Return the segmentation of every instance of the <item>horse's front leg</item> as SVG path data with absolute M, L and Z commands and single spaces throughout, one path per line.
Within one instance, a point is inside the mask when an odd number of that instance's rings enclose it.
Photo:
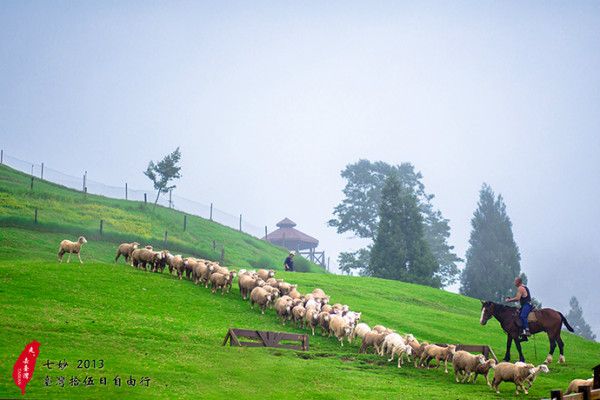
M 526 362 L 525 361 L 524 357 L 522 353 L 521 344 L 519 340 L 517 339 L 515 339 L 515 345 L 518 351 L 519 355 L 519 361 L 524 362 Z M 527 394 L 526 390 L 525 393 Z
M 508 362 L 510 362 L 510 353 L 512 342 L 512 337 L 509 335 L 507 335 L 507 343 L 506 354 L 503 360 L 503 361 Z

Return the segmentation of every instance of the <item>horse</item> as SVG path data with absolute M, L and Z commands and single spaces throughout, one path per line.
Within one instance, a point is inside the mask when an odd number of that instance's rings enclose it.
M 528 338 L 520 339 L 520 332 L 521 328 L 517 325 L 517 320 L 520 319 L 517 308 L 489 301 L 481 301 L 482 305 L 481 310 L 480 324 L 484 326 L 493 315 L 500 323 L 502 328 L 507 334 L 507 347 L 506 354 L 503 361 L 510 362 L 510 352 L 513 339 L 520 356 L 520 361 L 525 362 L 520 343 Z M 564 344 L 560 336 L 562 324 L 564 323 L 566 327 L 570 332 L 574 331 L 567 321 L 563 314 L 555 310 L 548 308 L 544 308 L 534 312 L 537 322 L 529 322 L 529 326 L 531 334 L 535 334 L 544 331 L 547 333 L 550 343 L 550 349 L 549 354 L 544 362 L 545 364 L 552 363 L 553 355 L 557 343 L 560 351 L 559 363 L 564 363 L 565 359 L 563 354 Z

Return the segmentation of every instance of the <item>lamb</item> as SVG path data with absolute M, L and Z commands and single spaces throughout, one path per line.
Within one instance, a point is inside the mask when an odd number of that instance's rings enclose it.
M 387 360 L 388 362 L 392 361 L 397 353 L 399 357 L 398 360 L 398 368 L 401 368 L 401 364 L 403 364 L 403 356 L 405 353 L 408 357 L 412 352 L 412 348 L 405 343 L 405 339 L 397 333 L 393 333 L 386 336 L 382 344 L 380 351 L 380 355 L 389 354 L 391 353 L 391 357 Z
M 343 348 L 343 341 L 346 336 L 350 344 L 351 342 L 350 336 L 351 332 L 351 328 L 343 318 L 335 315 L 330 318 L 329 324 L 330 336 L 332 332 L 340 342 L 340 343 Z
M 299 327 L 298 326 L 299 321 L 301 324 L 301 328 L 304 328 L 305 324 L 305 323 L 304 319 L 306 314 L 306 310 L 302 305 L 298 305 L 292 308 L 292 316 L 294 321 L 295 327 Z
M 478 375 L 482 375 L 485 377 L 487 385 L 491 388 L 491 384 L 488 378 L 488 376 L 490 369 L 494 369 L 496 366 L 496 362 L 494 359 L 490 359 L 485 362 L 485 363 L 481 365 L 477 365 L 476 370 L 475 368 L 473 383 L 476 383 L 476 380 Z
M 548 373 L 550 372 L 548 367 L 544 364 L 543 364 L 534 368 L 534 372 L 526 378 L 525 383 L 526 381 L 526 389 L 529 390 L 533 384 L 533 382 L 539 373 L 544 372 L 544 373 Z M 520 361 L 515 363 L 515 365 L 526 366 L 526 363 Z
M 312 307 L 314 308 L 306 308 L 305 319 L 306 325 L 311 328 L 313 337 L 315 335 L 315 331 L 316 325 L 317 327 L 319 323 L 319 319 L 318 315 L 319 313 L 316 308 Z
M 213 294 L 217 292 L 220 288 L 222 291 L 223 296 L 228 284 L 232 279 L 232 275 L 230 274 L 213 273 L 210 277 L 211 286 L 211 290 Z
M 534 374 L 534 364 L 526 364 L 525 366 L 512 364 L 507 362 L 501 362 L 496 366 L 491 386 L 491 389 L 496 388 L 496 393 L 500 393 L 498 387 L 501 382 L 514 382 L 516 387 L 516 394 L 519 394 L 519 386 L 525 394 L 529 394 L 523 385 L 529 375 Z
M 291 312 L 292 306 L 292 299 L 288 296 L 282 296 L 275 302 L 275 308 L 278 318 L 279 316 L 282 320 L 284 326 L 287 319 L 292 316 Z
M 137 249 L 140 244 L 136 242 L 132 242 L 134 243 L 123 243 L 119 246 L 117 251 L 117 255 L 115 259 L 116 264 L 118 260 L 121 255 L 123 255 L 127 264 L 130 264 L 131 253 L 136 249 Z
M 375 348 L 376 353 L 378 353 L 379 349 L 385 338 L 386 334 L 384 333 L 378 333 L 374 331 L 364 333 L 359 351 L 359 353 L 367 353 L 367 349 L 372 346 Z
M 592 387 L 593 383 L 593 378 L 590 378 L 586 380 L 580 379 L 576 379 L 572 380 L 568 387 L 566 393 L 565 391 L 565 395 L 578 392 L 579 387 L 582 386 L 588 386 Z
M 435 358 L 438 363 L 436 369 L 440 367 L 442 358 L 444 361 L 445 373 L 448 373 L 447 367 L 447 363 L 449 356 L 455 353 L 456 346 L 451 344 L 446 347 L 439 346 L 434 344 L 429 345 L 425 346 L 421 359 L 422 359 L 421 364 L 422 365 L 426 364 L 428 370 L 429 368 L 429 364 L 431 360 Z
M 356 344 L 358 342 L 356 339 L 357 337 L 361 339 L 362 340 L 365 333 L 370 332 L 371 332 L 371 328 L 365 323 L 360 323 L 356 325 L 351 334 L 351 339 L 354 339 Z
M 81 264 L 84 262 L 81 260 L 80 253 L 81 247 L 83 243 L 88 243 L 84 236 L 79 237 L 77 242 L 73 242 L 69 240 L 64 240 L 60 242 L 60 246 L 58 256 L 59 262 L 62 262 L 62 258 L 64 253 L 68 252 L 69 256 L 66 263 L 69 263 L 72 254 L 75 253 L 78 257 Z
M 275 272 L 276 271 L 272 270 L 261 269 L 257 271 L 257 274 L 265 281 L 266 281 L 270 278 L 273 278 L 275 274 Z
M 266 307 L 271 301 L 271 295 L 267 291 L 260 287 L 255 287 L 250 294 L 250 300 L 251 308 L 253 311 L 254 303 L 258 304 L 262 314 L 263 314 Z
M 481 354 L 474 355 L 464 350 L 460 350 L 455 352 L 452 362 L 455 373 L 456 382 L 459 383 L 459 373 L 462 378 L 462 383 L 464 383 L 468 376 L 468 383 L 471 379 L 471 374 L 475 371 L 478 365 L 483 365 L 485 362 L 485 357 Z

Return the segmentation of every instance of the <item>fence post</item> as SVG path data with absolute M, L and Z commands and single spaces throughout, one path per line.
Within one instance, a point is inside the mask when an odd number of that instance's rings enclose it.
M 147 203 L 147 195 L 148 194 L 144 193 L 144 201 L 146 205 Z
M 44 170 L 44 164 L 42 161 L 41 168 L 41 180 L 43 180 Z
M 187 219 L 187 215 L 184 215 L 184 220 L 183 229 L 184 233 L 186 231 Z
M 37 225 L 38 210 L 36 206 L 35 210 L 34 221 L 34 225 Z
M 265 226 L 265 240 L 267 240 L 268 233 L 267 232 L 267 226 Z
M 87 202 L 87 187 L 85 187 L 84 190 L 84 197 Z
M 100 223 L 100 235 L 102 235 L 103 231 L 103 221 L 101 218 Z
M 240 214 L 239 229 L 241 233 L 242 230 L 242 214 Z
M 0 150 L 0 164 L 3 164 L 3 150 Z
M 169 232 L 165 231 L 165 236 L 164 247 L 167 248 L 167 245 L 168 233 Z
M 210 206 L 210 221 L 214 220 L 213 219 L 213 203 L 211 203 Z
M 87 184 L 86 186 L 87 171 L 85 171 L 85 173 L 83 177 L 83 189 L 85 192 L 86 188 Z
M 128 187 L 126 182 L 125 185 L 125 199 L 128 200 Z
M 34 178 L 32 175 L 31 178 L 30 189 L 33 189 L 34 182 Z

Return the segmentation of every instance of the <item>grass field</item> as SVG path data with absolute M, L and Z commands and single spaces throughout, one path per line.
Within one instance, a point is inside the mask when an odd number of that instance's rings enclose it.
M 150 274 L 113 261 L 118 242 L 93 238 L 82 249 L 83 266 L 73 260 L 69 264 L 57 262 L 58 242 L 74 234 L 57 216 L 46 223 L 57 230 L 32 225 L 0 227 L 0 391 L 0 398 L 67 399 L 228 399 L 476 399 L 515 398 L 513 383 L 500 384 L 501 394 L 492 393 L 482 380 L 474 384 L 456 384 L 452 371 L 417 369 L 411 364 L 400 368 L 375 354 L 359 355 L 355 345 L 341 347 L 336 339 L 310 335 L 310 352 L 289 350 L 222 346 L 228 328 L 237 328 L 304 333 L 302 329 L 278 322 L 273 309 L 263 315 L 239 297 L 236 281 L 231 294 L 211 294 L 209 290 L 165 274 Z M 320 273 L 289 273 L 278 271 L 277 276 L 297 285 L 302 294 L 320 286 L 330 295 L 332 301 L 347 304 L 354 310 L 363 312 L 363 321 L 371 325 L 381 324 L 430 342 L 490 345 L 498 357 L 503 357 L 506 339 L 497 321 L 491 320 L 485 327 L 479 324 L 480 304 L 477 300 L 422 286 L 371 278 L 339 276 Z M 551 374 L 539 376 L 531 390 L 528 398 L 548 397 L 552 389 L 566 389 L 570 379 L 591 377 L 591 368 L 600 363 L 600 345 L 563 332 L 567 363 L 550 365 Z M 13 365 L 26 344 L 34 340 L 41 344 L 35 373 L 22 397 L 12 378 Z M 540 334 L 523 346 L 526 360 L 538 364 L 545 359 L 549 346 L 547 337 Z M 248 251 L 248 259 L 244 260 L 245 249 L 232 250 L 232 264 L 245 265 L 261 257 L 260 250 Z M 19 199 L 31 200 L 24 194 L 20 196 L 17 189 L 7 187 L 5 174 L 0 172 L 0 195 L 8 193 L 19 203 Z M 46 209 L 45 196 L 78 196 L 53 187 L 54 194 L 41 196 L 37 206 Z M 10 206 L 0 205 L 4 221 L 11 221 Z M 134 213 L 137 206 L 120 205 L 119 209 Z M 173 215 L 172 210 L 163 210 L 166 224 Z M 244 241 L 247 236 L 233 231 L 238 240 Z M 68 366 L 61 370 L 57 363 L 67 360 Z M 121 387 L 114 386 L 117 375 L 121 380 Z M 64 388 L 58 385 L 64 379 Z

